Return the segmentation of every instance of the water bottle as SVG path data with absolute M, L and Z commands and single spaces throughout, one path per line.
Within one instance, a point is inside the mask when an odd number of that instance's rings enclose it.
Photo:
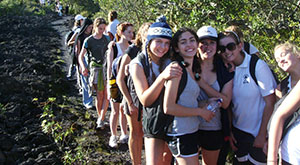
M 222 98 L 220 98 L 216 100 L 211 100 L 208 105 L 207 108 L 209 110 L 213 112 L 217 112 L 215 111 L 221 106 L 219 105 L 223 102 Z

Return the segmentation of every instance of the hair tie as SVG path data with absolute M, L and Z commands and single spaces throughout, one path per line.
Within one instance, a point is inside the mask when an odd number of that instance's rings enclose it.
M 195 73 L 195 78 L 197 81 L 200 80 L 200 74 L 199 73 Z

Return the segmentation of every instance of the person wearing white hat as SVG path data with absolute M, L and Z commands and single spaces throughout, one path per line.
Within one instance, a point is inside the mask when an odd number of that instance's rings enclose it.
M 199 40 L 199 54 L 201 70 L 200 77 L 201 77 L 198 83 L 202 90 L 200 92 L 198 99 L 201 100 L 207 100 L 211 98 L 221 98 L 223 101 L 220 108 L 215 112 L 215 116 L 209 122 L 200 117 L 199 118 L 200 122 L 199 127 L 199 144 L 201 148 L 202 156 L 202 164 L 217 164 L 218 156 L 223 143 L 224 136 L 224 124 L 222 120 L 227 113 L 225 109 L 228 107 L 231 101 L 232 95 L 233 78 L 234 74 L 228 72 L 221 58 L 217 54 L 217 43 L 218 35 L 216 29 L 210 26 L 202 26 L 197 32 Z M 229 132 L 227 136 L 229 137 Z

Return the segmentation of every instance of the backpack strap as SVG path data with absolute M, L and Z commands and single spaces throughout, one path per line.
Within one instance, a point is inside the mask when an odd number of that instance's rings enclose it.
M 255 69 L 257 62 L 259 59 L 260 58 L 255 55 L 251 54 L 250 65 L 249 69 L 250 73 L 250 74 L 252 78 L 255 82 L 258 86 L 258 84 L 257 79 L 255 73 Z
M 118 53 L 117 45 L 115 45 L 117 44 L 113 45 L 113 49 L 114 53 L 113 59 L 115 59 L 117 57 Z
M 142 53 L 141 53 L 137 55 L 138 61 L 140 61 L 143 67 L 146 78 L 148 78 L 150 75 L 150 70 L 149 66 L 146 65 L 146 60 L 147 60 L 145 55 Z
M 288 88 L 289 90 L 288 86 L 289 82 L 289 76 L 288 76 L 283 80 L 281 81 L 280 86 L 281 91 L 282 95 L 284 95 L 288 93 Z
M 244 42 L 244 51 L 246 51 L 249 55 L 250 53 L 250 43 L 248 42 Z
M 179 64 L 182 69 L 183 73 L 180 80 L 179 87 L 177 94 L 176 103 L 177 103 L 179 99 L 181 94 L 185 88 L 185 87 L 187 83 L 187 73 L 186 69 L 183 65 L 183 64 L 179 62 Z

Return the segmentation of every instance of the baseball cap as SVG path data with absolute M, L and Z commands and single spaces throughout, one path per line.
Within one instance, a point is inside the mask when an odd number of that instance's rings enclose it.
M 82 19 L 86 19 L 87 18 L 82 16 L 82 15 L 79 14 L 75 16 L 75 20 L 77 21 Z
M 205 26 L 201 27 L 197 32 L 197 35 L 199 39 L 200 40 L 208 38 L 210 39 L 217 40 L 218 36 L 216 29 L 210 26 Z

